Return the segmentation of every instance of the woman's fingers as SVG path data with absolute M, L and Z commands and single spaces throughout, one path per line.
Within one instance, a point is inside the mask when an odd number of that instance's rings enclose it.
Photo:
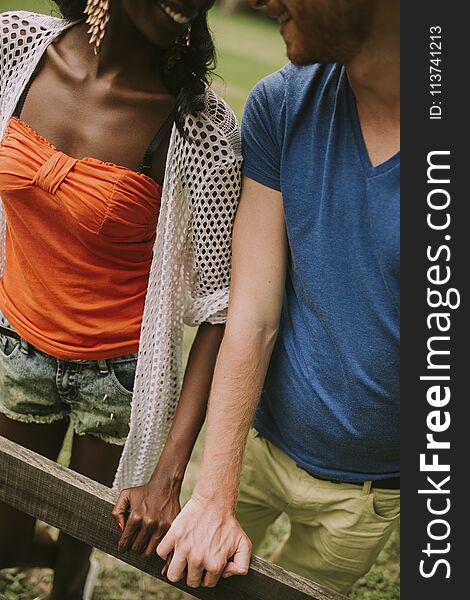
M 119 550 L 123 552 L 131 550 L 139 554 L 143 554 L 147 557 L 154 556 L 157 547 L 164 535 L 164 533 L 158 525 L 153 522 L 149 522 L 132 512 L 127 521 L 127 523 L 118 545 Z
M 156 554 L 156 549 L 163 536 L 158 533 L 158 530 L 157 532 L 153 532 L 153 533 L 147 543 L 147 545 L 143 553 L 146 558 L 150 558 Z
M 152 534 L 148 541 L 147 546 L 144 553 L 146 557 L 149 557 L 156 554 L 157 547 L 164 537 L 170 528 L 172 521 L 167 521 L 162 519 L 162 520 L 156 523 L 152 531 Z M 168 566 L 171 559 L 172 553 L 171 554 L 168 561 L 166 566 Z
M 119 496 L 118 500 L 112 512 L 112 515 L 116 521 L 118 528 L 121 533 L 124 531 L 126 523 L 126 517 L 128 512 L 130 508 L 130 500 L 128 490 L 123 490 Z
M 123 533 L 118 543 L 118 549 L 120 552 L 124 552 L 130 549 L 137 535 L 139 534 L 141 526 L 141 520 L 134 514 L 136 513 L 131 513 L 128 519 Z
M 141 524 L 140 528 L 136 535 L 132 544 L 132 550 L 140 554 L 144 553 L 146 550 L 155 530 L 155 525 L 149 525 Z
M 121 492 L 112 513 L 122 534 L 117 546 L 120 552 L 131 550 L 149 557 L 155 554 L 158 545 L 162 540 L 169 528 L 175 516 L 175 510 L 180 508 L 178 499 L 170 498 L 171 502 L 167 499 L 153 496 L 149 497 L 147 486 L 133 487 Z M 163 505 L 164 511 L 159 510 Z

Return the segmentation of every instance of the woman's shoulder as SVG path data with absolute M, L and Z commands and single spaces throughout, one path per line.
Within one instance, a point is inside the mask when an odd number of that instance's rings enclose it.
M 1 38 L 2 45 L 13 40 L 19 40 L 23 38 L 36 37 L 37 36 L 42 37 L 45 33 L 63 28 L 67 22 L 63 18 L 27 11 L 19 10 L 15 11 L 0 12 L 0 20 L 2 28 L 2 33 Z
M 235 114 L 226 101 L 221 98 L 212 88 L 207 87 L 205 91 L 205 107 L 201 113 L 202 120 L 199 125 L 203 133 L 213 145 L 218 142 L 224 146 L 228 146 L 232 151 L 232 157 L 241 158 L 241 143 L 239 123 Z M 197 118 L 193 123 L 193 127 L 198 122 Z
M 0 13 L 0 59 L 1 87 L 2 93 L 9 88 L 12 83 L 22 78 L 18 76 L 29 63 L 34 63 L 35 59 L 43 50 L 45 46 L 65 28 L 70 23 L 61 18 L 25 11 L 10 11 Z
M 60 31 L 67 27 L 68 22 L 61 18 L 27 11 L 10 11 L 0 13 L 0 46 L 2 49 L 1 61 L 5 68 L 5 62 L 12 61 L 16 64 L 29 55 L 34 53 L 41 48 L 42 43 L 57 35 Z

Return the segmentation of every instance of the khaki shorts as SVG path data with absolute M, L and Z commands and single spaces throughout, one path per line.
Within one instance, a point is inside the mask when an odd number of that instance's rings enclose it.
M 362 485 L 326 481 L 315 478 L 300 467 L 285 453 L 253 429 L 249 434 L 246 450 L 237 509 L 238 519 L 252 541 L 255 553 L 262 541 L 267 529 L 282 512 L 287 514 L 291 524 L 290 535 L 275 560 L 279 565 L 334 590 L 344 593 L 371 567 L 399 520 L 400 490 L 371 487 L 371 482 L 366 482 Z

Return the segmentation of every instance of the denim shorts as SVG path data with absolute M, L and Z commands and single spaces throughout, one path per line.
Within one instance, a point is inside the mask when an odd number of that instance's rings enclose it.
M 15 339 L 0 332 L 0 412 L 13 420 L 29 423 L 49 423 L 69 418 L 77 435 L 93 435 L 109 443 L 123 445 L 129 432 L 130 410 L 138 354 L 132 354 L 105 360 L 67 360 L 56 358 L 40 351 L 23 339 Z M 14 331 L 12 327 L 0 311 L 0 325 Z

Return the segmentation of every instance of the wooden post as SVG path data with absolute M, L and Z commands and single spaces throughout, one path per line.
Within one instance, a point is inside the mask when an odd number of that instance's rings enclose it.
M 157 556 L 147 559 L 131 551 L 121 555 L 117 550 L 119 534 L 111 514 L 115 499 L 112 490 L 77 473 L 61 466 L 0 436 L 0 500 L 53 526 L 84 542 L 120 559 L 159 579 L 169 583 L 160 573 L 164 562 Z M 245 577 L 234 577 L 221 581 L 216 588 L 189 588 L 182 582 L 174 586 L 195 597 L 204 600 L 345 600 L 344 596 L 340 595 L 257 557 L 253 557 L 249 574 Z

